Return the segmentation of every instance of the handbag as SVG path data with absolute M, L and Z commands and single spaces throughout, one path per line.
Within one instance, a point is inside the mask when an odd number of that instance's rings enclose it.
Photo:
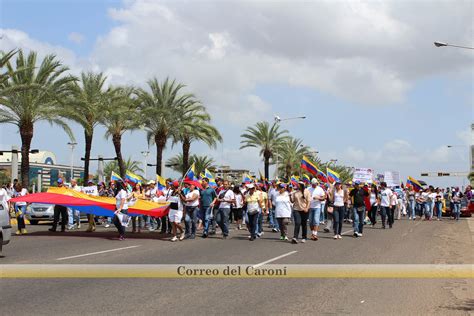
M 334 207 L 333 206 L 329 206 L 327 207 L 327 211 L 329 214 L 333 214 L 334 210 Z

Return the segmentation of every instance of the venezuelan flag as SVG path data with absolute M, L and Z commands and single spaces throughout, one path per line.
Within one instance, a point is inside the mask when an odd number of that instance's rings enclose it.
M 292 177 L 291 175 L 290 182 L 294 187 L 296 187 L 298 186 L 299 178 L 299 177 L 294 175 Z
M 305 170 L 309 172 L 311 174 L 315 176 L 317 175 L 319 170 L 318 169 L 315 164 L 310 161 L 306 156 L 303 156 L 300 167 Z
M 320 170 L 318 168 L 318 172 L 316 176 L 319 180 L 325 183 L 328 183 L 328 179 L 326 174 Z
M 129 182 L 134 183 L 132 184 L 142 183 L 141 177 L 128 170 L 126 172 L 125 179 Z
M 161 175 L 156 175 L 156 179 L 158 190 L 162 191 L 163 190 L 166 188 L 166 179 L 160 176 Z
M 123 179 L 116 173 L 112 171 L 111 176 L 111 181 L 123 181 Z
M 327 169 L 327 177 L 329 181 L 329 182 L 334 183 L 336 182 L 340 182 L 340 175 L 336 172 L 328 168 Z
M 186 174 L 184 178 L 185 178 L 185 180 L 193 181 L 197 181 L 195 169 L 195 164 L 193 163 Z
M 241 181 L 247 184 L 251 183 L 253 182 L 251 178 L 248 174 L 247 174 L 243 176 L 243 181 Z
M 417 192 L 421 190 L 422 188 L 422 186 L 419 181 L 409 176 L 407 181 L 407 185 L 408 184 L 412 185 L 415 191 Z
M 312 181 L 311 180 L 309 176 L 305 174 L 303 174 L 302 177 L 302 181 L 307 184 L 308 184 Z
M 217 187 L 217 185 L 216 181 L 211 172 L 207 169 L 205 169 L 205 174 L 204 172 L 205 177 L 209 179 L 209 185 L 214 188 L 215 187 Z

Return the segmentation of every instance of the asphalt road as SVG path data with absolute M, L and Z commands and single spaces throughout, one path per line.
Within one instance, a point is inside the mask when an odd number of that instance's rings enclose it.
M 318 314 L 411 315 L 432 314 L 467 315 L 474 310 L 473 279 L 331 279 L 0 279 L 1 314 L 27 315 L 60 314 L 72 315 L 87 314 L 239 314 Z M 249 243 L 246 231 L 231 230 L 231 238 L 223 241 L 219 236 L 172 243 L 158 233 L 128 234 L 125 241 L 115 240 L 116 230 L 99 227 L 96 233 L 77 231 L 54 234 L 47 232 L 47 225 L 29 226 L 29 234 L 25 236 L 14 236 L 11 243 L 5 247 L 0 264 L 259 264 L 267 262 L 278 264 L 473 264 L 473 250 L 474 218 L 456 222 L 448 220 L 430 222 L 397 220 L 392 230 L 366 227 L 362 238 L 351 238 L 351 225 L 345 224 L 342 232 L 347 232 L 342 240 L 332 240 L 332 234 L 320 233 L 319 241 L 295 245 L 278 240 L 278 235 L 266 229 L 263 238 Z

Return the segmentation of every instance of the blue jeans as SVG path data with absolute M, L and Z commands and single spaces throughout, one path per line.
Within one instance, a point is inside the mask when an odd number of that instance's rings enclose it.
M 442 218 L 442 207 L 443 203 L 441 202 L 437 202 L 435 203 L 437 210 L 437 218 L 440 219 Z
M 431 206 L 432 208 L 432 203 L 430 202 L 426 202 L 422 204 L 424 204 L 424 212 L 425 218 L 431 218 L 432 211 Z
M 341 235 L 342 231 L 342 226 L 344 218 L 345 208 L 346 207 L 340 206 L 335 206 L 334 209 L 333 214 L 333 218 L 334 222 L 333 225 L 334 231 L 334 235 Z
M 269 220 L 271 228 L 278 229 L 279 229 L 279 227 L 278 222 L 275 217 L 275 210 L 273 207 L 269 212 Z
M 410 200 L 408 201 L 409 211 L 409 217 L 411 217 L 414 221 L 416 217 L 415 208 L 415 202 L 414 200 Z
M 223 236 L 228 236 L 229 234 L 229 220 L 230 208 L 219 208 L 216 215 L 216 221 L 217 223 L 220 227 L 223 233 Z
M 360 206 L 362 207 L 354 207 L 353 209 L 353 213 L 354 221 L 353 223 L 354 233 L 363 233 L 363 227 L 365 218 L 365 214 L 366 210 L 365 206 Z
M 24 220 L 24 216 L 26 211 L 27 205 L 17 205 L 15 202 L 15 211 L 17 215 L 17 224 L 18 230 L 25 229 L 26 227 Z M 18 213 L 22 212 L 21 213 L 21 214 Z
M 321 214 L 321 206 L 317 206 L 314 208 L 310 208 L 309 211 L 309 224 L 310 228 L 314 227 L 315 226 L 319 226 L 320 222 Z
M 321 202 L 321 211 L 320 222 L 325 222 L 325 202 Z
M 453 203 L 453 213 L 456 220 L 459 220 L 460 216 L 460 214 L 461 204 L 459 203 Z
M 68 209 L 68 224 L 69 226 L 73 226 L 75 220 L 79 225 L 80 221 L 80 212 L 76 210 L 74 210 Z
M 185 235 L 195 235 L 196 231 L 197 217 L 199 209 L 197 206 L 186 206 L 185 221 Z
M 255 239 L 258 232 L 257 224 L 258 220 L 258 218 L 261 213 L 260 212 L 252 215 L 248 214 L 247 213 L 247 218 L 248 228 L 251 235 L 251 238 Z
M 212 208 L 209 206 L 201 206 L 201 211 L 203 215 L 204 221 L 204 230 L 203 234 L 207 235 L 209 231 L 209 227 L 211 223 L 212 220 L 213 222 L 213 217 Z
M 260 208 L 258 213 L 257 220 L 257 233 L 260 234 L 262 233 L 263 229 L 263 212 Z

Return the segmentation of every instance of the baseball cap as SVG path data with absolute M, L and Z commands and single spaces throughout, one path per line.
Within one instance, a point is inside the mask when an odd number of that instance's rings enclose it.
M 178 186 L 179 188 L 179 181 L 176 180 L 172 182 L 172 185 L 177 188 Z
M 58 178 L 57 182 L 58 184 L 63 183 L 63 179 L 62 178 Z
M 153 180 L 149 180 L 151 181 L 148 181 L 147 185 L 148 183 L 148 185 L 155 184 L 155 181 Z
M 286 188 L 287 185 L 284 183 L 280 183 L 277 185 L 281 188 Z
M 255 185 L 254 184 L 251 184 L 247 185 L 248 190 L 249 189 L 251 189 L 255 188 Z
M 359 185 L 361 182 L 358 180 L 356 180 L 355 179 L 354 184 Z
M 318 184 L 319 182 L 316 178 L 312 178 L 311 183 L 312 184 Z

